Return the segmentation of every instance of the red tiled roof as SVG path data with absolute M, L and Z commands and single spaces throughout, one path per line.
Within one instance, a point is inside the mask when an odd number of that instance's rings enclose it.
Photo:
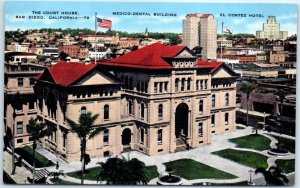
M 213 14 L 203 14 L 202 13 L 201 18 L 206 18 L 212 15 Z
M 170 58 L 174 57 L 185 48 L 187 47 L 183 46 L 166 46 L 160 43 L 155 43 L 153 44 L 145 47 L 135 51 L 129 53 L 114 59 L 108 62 L 99 62 L 100 65 L 104 65 L 115 66 L 132 68 L 151 69 L 169 69 L 173 67 L 170 63 L 166 62 L 164 58 Z
M 55 83 L 56 84 L 65 86 L 69 86 L 70 85 L 79 79 L 83 76 L 88 72 L 95 68 L 98 65 L 96 64 L 89 64 L 87 65 L 82 63 L 76 62 L 67 62 L 61 61 L 52 67 L 49 67 L 48 70 L 52 77 Z M 35 78 L 38 80 L 43 76 L 41 75 L 39 75 Z
M 192 14 L 187 14 L 191 17 L 195 17 L 206 18 L 210 16 L 211 15 L 213 14 L 204 14 L 190 13 Z
M 195 13 L 190 13 L 192 14 L 187 14 L 192 17 L 197 17 L 197 14 Z
M 211 71 L 212 73 L 218 69 L 222 64 L 223 66 L 223 62 L 216 62 L 218 61 L 208 62 L 201 59 L 198 59 L 198 67 L 201 68 L 209 68 L 213 69 Z

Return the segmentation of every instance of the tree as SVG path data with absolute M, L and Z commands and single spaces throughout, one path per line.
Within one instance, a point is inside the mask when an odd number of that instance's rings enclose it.
M 89 157 L 86 153 L 86 148 L 87 140 L 92 138 L 99 134 L 104 128 L 101 127 L 95 128 L 94 125 L 99 115 L 99 114 L 92 115 L 90 111 L 88 113 L 80 115 L 78 123 L 74 122 L 74 121 L 67 118 L 67 123 L 69 124 L 71 132 L 74 132 L 79 137 L 81 142 L 80 147 L 81 154 L 80 158 L 81 164 L 82 162 L 81 175 L 81 184 L 85 183 L 84 182 L 83 175 L 84 177 L 85 166 L 87 161 L 86 161 Z
M 246 124 L 248 127 L 249 113 L 249 107 L 248 109 L 249 103 L 249 98 L 251 93 L 255 88 L 256 87 L 252 84 L 242 84 L 241 89 L 240 87 L 240 91 L 246 94 L 247 98 L 247 117 Z
M 203 48 L 200 46 L 195 46 L 192 50 L 193 53 L 197 55 L 200 54 L 201 54 Z
M 285 97 L 287 93 L 287 92 L 281 89 L 280 89 L 276 91 L 275 96 L 276 94 L 279 98 L 280 104 L 280 115 L 282 115 L 283 111 L 283 104 Z
M 66 53 L 62 51 L 59 55 L 59 58 L 62 60 L 66 61 L 66 59 L 69 55 Z
M 104 164 L 103 162 L 97 163 L 101 165 L 100 171 L 97 178 L 99 180 L 106 181 L 108 185 L 146 185 L 149 179 L 147 173 L 145 169 L 145 164 L 141 161 L 135 158 L 128 160 L 124 158 L 120 159 L 121 158 L 109 158 Z
M 38 123 L 38 120 L 36 119 L 31 118 L 29 121 L 29 123 L 26 127 L 27 131 L 31 138 L 33 142 L 33 165 L 32 163 L 33 169 L 33 178 L 32 180 L 34 185 L 35 181 L 35 151 L 37 146 L 37 142 L 39 139 L 49 135 L 54 131 L 53 127 L 48 127 L 46 124 L 42 123 Z
M 274 166 L 272 166 L 267 170 L 263 168 L 258 168 L 255 170 L 255 174 L 259 173 L 263 174 L 264 177 L 266 182 L 266 185 L 272 185 L 270 186 L 277 185 L 286 185 L 289 181 L 285 175 L 284 175 L 280 169 Z

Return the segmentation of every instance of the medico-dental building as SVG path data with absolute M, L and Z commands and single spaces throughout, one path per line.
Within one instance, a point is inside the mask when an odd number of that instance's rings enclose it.
M 67 118 L 77 121 L 82 113 L 90 112 L 99 116 L 95 123 L 95 128 L 100 126 L 105 129 L 97 136 L 87 141 L 87 153 L 92 157 L 100 157 L 118 154 L 124 151 L 135 150 L 148 155 L 154 155 L 177 152 L 189 148 L 197 148 L 210 143 L 213 135 L 235 130 L 236 86 L 236 80 L 237 74 L 223 63 L 217 62 L 208 62 L 196 58 L 186 46 L 166 46 L 156 43 L 108 61 L 97 62 L 97 64 L 88 64 L 76 62 L 59 62 L 54 66 L 47 69 L 41 74 L 36 77 L 35 91 L 37 99 L 37 110 L 38 118 L 50 126 L 54 126 L 57 130 L 51 135 L 41 140 L 41 145 L 45 148 L 51 150 L 68 162 L 80 160 L 80 140 L 75 133 L 70 132 L 70 128 L 66 121 Z

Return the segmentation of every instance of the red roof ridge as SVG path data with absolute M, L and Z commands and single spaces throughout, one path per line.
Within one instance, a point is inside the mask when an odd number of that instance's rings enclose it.
M 174 57 L 179 53 L 185 48 L 187 47 L 183 46 L 166 46 L 158 42 L 142 48 L 111 60 L 111 61 L 103 63 L 101 62 L 98 64 L 102 64 L 115 66 L 116 64 L 120 66 L 126 67 L 139 68 L 155 69 L 162 68 L 172 68 L 172 64 L 171 66 L 170 63 L 166 62 L 164 58 L 170 58 Z
M 55 83 L 56 84 L 66 86 L 68 86 L 74 83 L 75 82 L 87 73 L 93 69 L 98 65 L 96 64 L 85 64 L 81 62 L 71 62 L 59 61 L 57 64 L 52 67 L 48 67 L 48 70 Z M 41 75 L 39 75 L 35 78 L 38 80 L 43 76 Z

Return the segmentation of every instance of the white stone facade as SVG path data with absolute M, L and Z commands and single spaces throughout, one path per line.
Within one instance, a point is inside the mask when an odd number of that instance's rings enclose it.
M 192 49 L 196 46 L 201 46 L 202 50 L 201 54 L 203 59 L 216 59 L 217 55 L 216 56 L 217 50 L 217 21 L 212 14 L 188 14 L 183 21 L 183 45 L 188 47 L 188 48 Z

